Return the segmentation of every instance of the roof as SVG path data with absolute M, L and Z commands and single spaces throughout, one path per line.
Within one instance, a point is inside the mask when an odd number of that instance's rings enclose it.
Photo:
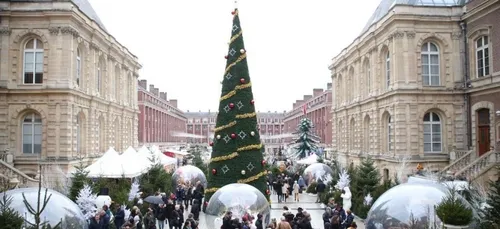
M 397 5 L 418 6 L 442 7 L 451 7 L 462 6 L 471 0 L 381 0 L 379 5 L 366 24 L 361 33 L 362 34 L 366 32 L 371 26 L 376 23 L 381 19 L 388 14 L 393 7 Z
M 102 29 L 107 32 L 107 31 L 104 25 L 95 11 L 88 0 L 67 0 L 73 2 L 79 9 L 81 11 L 88 17 L 97 23 L 101 28 Z M 50 2 L 54 0 L 52 0 L 11 0 L 11 2 Z

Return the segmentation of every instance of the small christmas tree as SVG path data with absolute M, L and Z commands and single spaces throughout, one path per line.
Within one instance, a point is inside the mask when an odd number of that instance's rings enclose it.
M 128 200 L 129 202 L 135 200 L 133 199 L 138 198 L 138 194 L 140 190 L 139 188 L 140 184 L 139 185 L 138 179 L 135 179 L 133 183 L 131 185 L 130 192 L 129 190 Z
M 7 195 L 5 193 L 0 201 L 0 222 L 1 228 L 9 228 L 16 229 L 21 228 L 24 222 L 24 218 L 18 212 L 11 208 L 12 201 L 13 201 L 12 197 L 11 197 Z
M 500 228 L 500 178 L 498 178 L 497 181 L 494 181 L 490 182 L 490 187 L 486 203 L 487 206 L 484 212 L 484 219 L 486 219 L 491 227 L 489 228 Z M 498 166 L 499 176 L 500 177 L 500 166 Z
M 339 172 L 339 178 L 337 183 L 335 187 L 340 190 L 342 190 L 346 187 L 349 187 L 351 182 L 350 177 L 348 173 L 344 168 L 340 174 Z
M 75 166 L 75 170 L 72 175 L 73 175 L 71 187 L 69 191 L 69 198 L 74 201 L 76 201 L 76 199 L 80 191 L 84 186 L 84 185 L 90 181 L 88 177 L 87 178 L 88 173 L 89 172 L 85 170 L 86 166 L 84 165 L 82 161 L 80 161 L 79 165 Z
M 84 215 L 86 219 L 88 219 L 93 216 L 97 213 L 97 208 L 95 204 L 96 198 L 97 200 L 97 195 L 93 193 L 92 188 L 87 184 L 85 184 L 83 188 L 80 190 L 76 200 L 76 202 L 78 206 Z
M 294 141 L 295 144 L 293 156 L 293 159 L 301 159 L 307 157 L 313 153 L 317 153 L 318 149 L 319 137 L 313 132 L 314 126 L 310 119 L 304 118 L 300 122 L 296 133 L 297 137 Z
M 363 159 L 360 165 L 357 169 L 356 184 L 356 193 L 353 194 L 353 200 L 355 201 L 354 205 L 354 209 L 357 215 L 363 218 L 367 215 L 369 209 L 364 204 L 364 198 L 367 194 L 372 193 L 375 191 L 380 181 L 380 175 L 377 169 L 374 165 L 374 161 L 368 157 Z
M 22 193 L 23 201 L 24 204 L 27 210 L 27 211 L 34 220 L 34 222 L 29 221 L 25 221 L 29 224 L 29 227 L 35 228 L 39 229 L 40 227 L 45 228 L 49 227 L 48 222 L 42 221 L 41 216 L 43 212 L 46 208 L 49 202 L 52 195 L 53 194 L 48 194 L 48 190 L 49 189 L 45 188 L 45 192 L 42 200 L 42 193 L 41 195 L 42 189 L 42 175 L 40 174 L 38 182 L 38 190 L 37 201 L 36 206 L 32 206 L 28 201 L 26 198 L 24 193 Z M 41 165 L 39 165 L 39 171 L 43 171 Z M 61 223 L 60 223 L 55 226 L 55 227 L 59 227 Z

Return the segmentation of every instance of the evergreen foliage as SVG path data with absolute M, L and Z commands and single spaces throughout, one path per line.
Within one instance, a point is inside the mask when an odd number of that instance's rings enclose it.
M 72 174 L 72 183 L 71 187 L 69 191 L 69 198 L 74 201 L 76 201 L 76 199 L 80 191 L 84 186 L 86 184 L 90 184 L 90 180 L 87 176 L 89 171 L 85 171 L 86 166 L 85 166 L 83 162 L 82 161 L 78 164 L 80 165 L 75 166 L 75 170 Z
M 373 195 L 374 191 L 376 190 L 379 185 L 380 181 L 380 175 L 377 169 L 374 165 L 374 162 L 371 158 L 367 157 L 362 160 L 360 165 L 355 169 L 355 182 L 351 181 L 354 187 L 351 190 L 353 194 L 353 209 L 356 214 L 357 215 L 362 218 L 366 217 L 370 207 L 364 204 L 364 197 L 369 194 Z
M 191 155 L 193 155 L 192 163 L 193 165 L 201 170 L 202 170 L 206 178 L 208 175 L 208 168 L 207 164 L 203 161 L 203 159 L 201 155 L 202 151 L 201 151 L 198 146 L 190 151 Z
M 313 132 L 314 126 L 311 120 L 307 118 L 303 118 L 298 125 L 296 134 L 297 136 L 293 143 L 295 143 L 293 159 L 301 159 L 307 157 L 313 153 L 317 153 L 318 149 L 319 137 Z
M 496 182 L 495 180 L 490 182 L 490 187 L 486 203 L 488 206 L 484 212 L 484 219 L 486 219 L 491 227 L 489 228 L 493 228 L 497 229 L 500 228 L 500 166 L 497 168 L 499 172 L 499 177 Z
M 233 12 L 233 20 L 232 31 L 227 58 L 226 69 L 223 75 L 222 90 L 212 148 L 211 161 L 208 167 L 208 186 L 205 192 L 205 201 L 208 202 L 216 190 L 228 184 L 237 183 L 246 183 L 253 186 L 260 191 L 268 198 L 266 180 L 266 175 L 265 168 L 262 164 L 263 159 L 262 149 L 254 104 L 251 81 L 248 70 L 247 58 L 239 16 L 239 12 L 236 8 Z M 244 175 L 241 170 L 245 170 Z
M 169 193 L 173 191 L 172 184 L 172 174 L 166 172 L 164 168 L 161 164 L 155 164 L 149 171 L 141 176 L 140 181 L 140 187 L 143 193 L 143 196 L 155 195 L 155 192 L 159 191 L 164 192 L 168 195 Z
M 0 227 L 4 229 L 17 229 L 21 228 L 24 222 L 24 218 L 18 212 L 11 208 L 12 201 L 13 201 L 12 197 L 11 197 L 7 195 L 5 193 L 0 201 Z
M 110 197 L 114 202 L 122 204 L 123 203 L 127 203 L 131 184 L 130 180 L 124 177 L 118 179 L 102 178 L 97 179 L 97 180 L 93 185 L 93 189 L 94 193 L 99 193 L 102 188 L 106 188 L 110 190 L 109 195 Z
M 464 201 L 461 200 L 458 193 L 456 189 L 453 188 L 449 190 L 448 195 L 444 197 L 442 201 L 436 206 L 436 213 L 439 218 L 446 224 L 454 225 L 459 226 L 465 226 L 470 224 L 473 218 L 473 214 L 472 209 L 465 205 Z

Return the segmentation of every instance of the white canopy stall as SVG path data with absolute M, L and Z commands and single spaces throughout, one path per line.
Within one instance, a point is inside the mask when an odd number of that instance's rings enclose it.
M 159 160 L 162 165 L 173 165 L 177 164 L 177 160 L 174 158 L 169 157 L 165 155 L 160 151 L 158 147 L 154 146 L 151 147 L 151 150 L 149 150 L 146 146 L 142 146 L 138 151 L 138 154 L 142 157 L 146 157 L 149 162 L 151 165 L 151 157 L 155 157 Z
M 151 161 L 147 158 L 139 154 L 133 147 L 129 147 L 128 149 L 123 152 L 121 156 L 125 171 L 126 170 L 128 170 L 128 172 L 137 172 L 142 174 L 143 173 L 147 172 L 151 166 Z
M 88 173 L 88 177 L 95 178 L 100 178 L 98 177 L 107 178 L 120 178 L 124 177 L 128 178 L 135 177 L 141 175 L 141 171 L 128 168 L 126 164 L 124 165 L 122 157 L 111 147 L 104 155 L 91 165 L 85 169 Z

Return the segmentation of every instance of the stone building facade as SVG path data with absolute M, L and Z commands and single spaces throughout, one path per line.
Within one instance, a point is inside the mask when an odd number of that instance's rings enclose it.
M 303 118 L 309 118 L 315 126 L 315 134 L 319 137 L 322 147 L 327 147 L 331 146 L 332 140 L 332 124 L 331 120 L 332 90 L 332 84 L 328 82 L 326 90 L 319 88 L 313 89 L 313 95 L 304 95 L 302 100 L 297 100 L 293 105 L 293 109 L 285 113 L 284 123 L 284 127 L 287 133 L 294 133 L 297 129 L 298 125 Z M 284 141 L 288 143 L 295 137 L 289 136 Z
M 148 85 L 146 80 L 140 80 L 138 83 L 138 98 L 139 110 L 140 110 L 138 130 L 139 144 L 144 145 L 155 145 L 160 147 L 164 146 L 173 145 L 186 142 L 184 135 L 186 132 L 186 124 L 187 120 L 184 114 L 177 106 L 178 101 L 174 99 L 167 100 L 167 92 L 161 92 L 152 84 L 149 85 L 149 90 L 147 89 Z
M 374 158 L 384 177 L 388 178 L 394 174 L 400 158 L 409 158 L 412 167 L 421 162 L 429 171 L 438 171 L 448 165 L 449 153 L 453 149 L 466 147 L 466 130 L 464 110 L 463 65 L 460 52 L 462 32 L 460 22 L 463 11 L 462 6 L 451 1 L 444 7 L 417 1 L 413 4 L 392 4 L 390 0 L 383 0 L 358 38 L 333 59 L 329 68 L 332 74 L 333 91 L 332 118 L 332 146 L 343 164 L 359 163 L 360 158 L 368 156 Z
M 101 155 L 111 146 L 120 152 L 130 146 L 137 146 L 137 120 L 138 116 L 137 95 L 137 85 L 138 71 L 141 67 L 136 56 L 109 34 L 90 5 L 86 0 L 78 1 L 38 1 L 0 2 L 0 27 L 0 152 L 10 155 L 9 165 L 30 176 L 36 176 L 38 172 L 38 164 L 57 164 L 66 171 L 81 158 L 89 158 Z
M 261 139 L 266 148 L 267 151 L 272 152 L 277 151 L 282 145 L 284 141 L 281 135 L 285 133 L 283 120 L 284 118 L 284 113 L 267 111 L 269 112 L 259 112 L 257 114 L 257 120 L 260 130 Z M 208 144 L 214 136 L 213 130 L 216 126 L 217 112 L 207 111 L 209 112 L 193 112 L 188 110 L 184 113 L 187 118 L 187 123 L 186 125 L 187 133 L 191 135 L 187 141 L 194 143 L 201 143 Z

